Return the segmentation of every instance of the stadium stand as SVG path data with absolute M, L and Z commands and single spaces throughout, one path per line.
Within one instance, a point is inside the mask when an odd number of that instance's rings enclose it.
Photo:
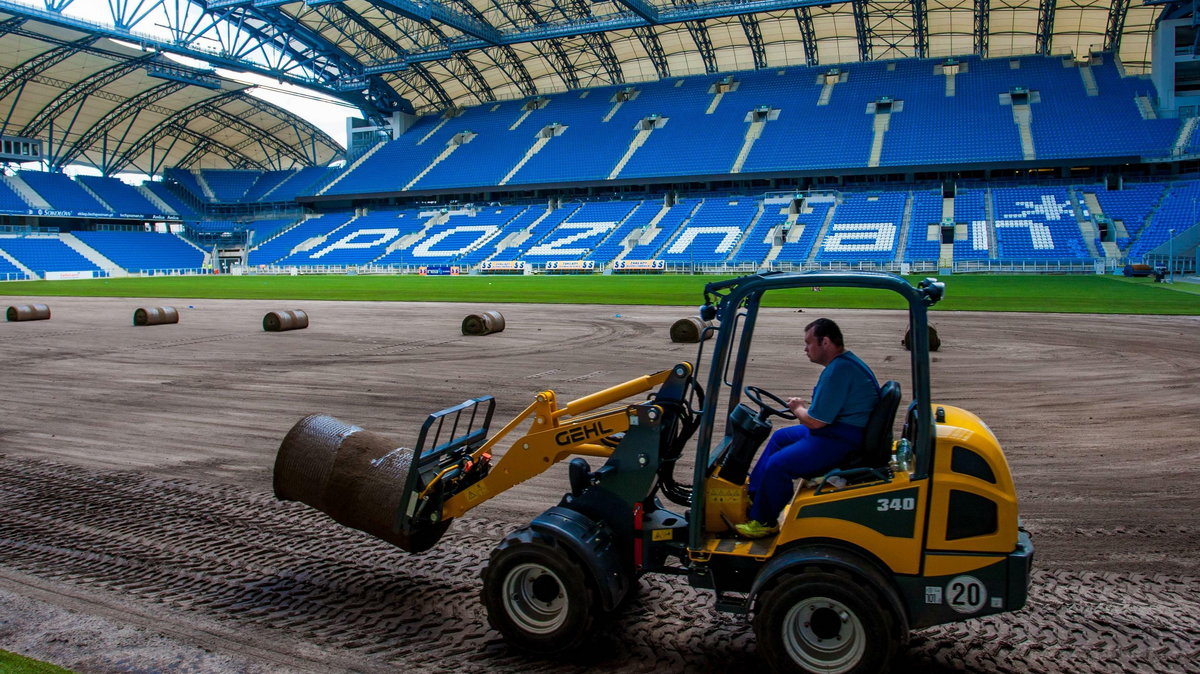
M 163 182 L 155 181 L 146 181 L 140 187 L 164 203 L 173 211 L 175 216 L 188 220 L 200 220 L 204 215 L 178 196 Z
M 166 179 L 172 181 L 185 191 L 191 197 L 201 203 L 212 203 L 216 201 L 215 194 L 210 190 L 206 190 L 201 184 L 197 173 L 189 170 L 174 168 L 169 168 L 163 173 Z
M 380 210 L 359 216 L 334 231 L 320 244 L 307 250 L 296 252 L 280 261 L 278 264 L 308 266 L 314 265 L 336 266 L 365 265 L 382 256 L 389 246 L 405 235 L 420 231 L 424 225 L 416 210 Z
M 788 218 L 788 209 L 792 198 L 784 199 L 763 199 L 762 210 L 751 229 L 747 233 L 745 239 L 730 258 L 730 262 L 736 264 L 759 264 L 765 261 L 774 246 L 776 229 L 785 224 Z
M 821 241 L 816 260 L 822 262 L 889 262 L 895 257 L 900 225 L 902 221 L 907 194 L 902 192 L 851 194 L 838 206 L 826 234 Z
M 670 262 L 696 264 L 719 264 L 725 261 L 732 253 L 736 244 L 740 242 L 759 211 L 759 202 L 754 199 L 705 199 L 696 209 L 690 218 L 657 258 Z
M 291 254 L 297 246 L 318 238 L 322 241 L 332 232 L 344 225 L 354 217 L 354 213 L 344 212 L 333 212 L 309 219 L 299 223 L 293 227 L 284 230 L 275 236 L 264 240 L 248 252 L 247 264 L 252 266 L 274 264 Z
M 1038 187 L 1013 187 L 992 189 L 995 206 L 994 224 L 998 256 L 1007 259 L 1081 259 L 1091 257 L 1087 249 L 1066 188 Z
M 68 176 L 64 174 L 36 171 L 19 171 L 20 178 L 49 204 L 53 210 L 64 211 L 79 215 L 98 216 L 112 216 L 113 211 L 94 197 Z
M 1200 180 L 1183 180 L 1170 184 L 1161 204 L 1151 217 L 1148 224 L 1131 245 L 1128 252 L 1129 259 L 1137 260 L 1168 240 L 1171 229 L 1179 233 L 1197 223 L 1197 214 L 1200 214 Z
M 990 196 L 986 189 L 959 188 L 955 196 L 954 211 L 956 226 L 965 226 L 966 236 L 960 239 L 957 232 L 953 246 L 953 259 L 957 261 L 962 260 L 984 260 L 992 257 L 992 243 L 993 239 L 988 203 Z
M 806 199 L 806 212 L 800 212 L 790 224 L 785 224 L 784 241 L 775 259 L 777 262 L 795 265 L 805 264 L 811 255 L 821 229 L 832 213 L 836 203 L 833 195 L 822 195 L 815 198 Z
M 534 264 L 543 264 L 550 261 L 567 261 L 580 260 L 617 229 L 637 206 L 637 202 L 592 202 L 583 204 L 557 227 L 548 233 L 537 243 L 529 247 L 521 257 L 524 261 Z
M 692 214 L 702 201 L 698 199 L 686 198 L 678 200 L 666 213 L 661 213 L 656 222 L 652 220 L 646 228 L 638 243 L 625 255 L 623 259 L 638 260 L 656 259 L 659 252 L 664 246 L 666 242 L 672 239 L 680 227 Z
M 130 272 L 151 272 L 181 270 L 199 271 L 204 263 L 205 253 L 181 238 L 172 234 L 130 231 L 78 231 L 73 234 L 81 241 L 120 267 Z
M 542 241 L 545 237 L 573 214 L 581 207 L 581 203 L 569 203 L 547 210 L 534 220 L 523 231 L 523 235 L 490 259 L 498 261 L 512 261 L 521 260 L 526 252 Z
M 661 201 L 648 201 L 637 202 L 634 209 L 624 221 L 589 253 L 585 255 L 583 259 L 593 261 L 599 264 L 605 264 L 613 261 L 625 251 L 627 242 L 635 236 L 639 237 L 664 208 Z
M 322 167 L 306 167 L 292 172 L 280 183 L 260 196 L 258 201 L 286 203 L 292 202 L 300 195 L 310 196 L 331 179 L 341 173 L 341 169 Z
M 76 181 L 85 186 L 98 196 L 120 216 L 147 217 L 164 216 L 163 209 L 159 207 L 146 198 L 140 191 L 118 179 L 98 176 L 77 176 Z
M 0 177 L 0 212 L 19 213 L 26 213 L 30 207 L 8 183 L 3 177 Z
M 89 271 L 97 274 L 102 273 L 101 268 L 70 247 L 56 236 L 33 235 L 24 237 L 0 237 L 0 248 L 23 265 L 44 278 L 45 272 L 68 272 Z
M 259 181 L 270 174 L 256 171 L 240 170 L 220 170 L 206 169 L 200 171 L 200 175 L 215 197 L 215 201 L 227 203 L 239 203 L 246 200 L 247 192 Z
M 23 280 L 29 279 L 29 275 L 11 262 L 7 257 L 0 255 L 0 280 L 8 281 Z M 0 250 L 3 250 L 3 239 L 0 237 Z
M 920 261 L 935 262 L 940 259 L 941 249 L 941 223 L 943 204 L 943 198 L 940 191 L 914 191 L 912 195 L 907 236 L 904 253 L 904 262 L 916 262 Z

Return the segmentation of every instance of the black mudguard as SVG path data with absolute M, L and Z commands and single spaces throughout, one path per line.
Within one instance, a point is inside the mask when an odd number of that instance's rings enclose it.
M 603 611 L 612 611 L 626 595 L 630 587 L 632 577 L 623 571 L 622 559 L 617 540 L 609 526 L 575 510 L 555 505 L 531 521 L 530 527 L 539 533 L 551 536 L 580 561 L 590 573 Z

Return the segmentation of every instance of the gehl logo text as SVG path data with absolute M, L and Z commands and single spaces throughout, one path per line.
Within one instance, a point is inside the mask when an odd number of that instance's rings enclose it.
M 559 432 L 555 436 L 556 443 L 562 446 L 578 443 L 590 438 L 599 438 L 607 436 L 615 432 L 611 429 L 605 428 L 602 421 L 596 421 L 588 424 L 579 426 Z

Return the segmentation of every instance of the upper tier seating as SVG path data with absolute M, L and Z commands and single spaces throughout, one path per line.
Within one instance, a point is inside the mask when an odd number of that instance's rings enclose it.
M 315 167 L 305 167 L 294 172 L 280 184 L 262 196 L 260 200 L 266 202 L 291 202 L 298 196 L 311 196 L 337 174 L 341 172 L 341 168 Z
M 542 106 L 531 99 L 482 104 L 453 117 L 422 117 L 402 137 L 382 144 L 334 184 L 326 194 L 356 194 L 499 185 L 518 166 L 544 129 L 556 123 L 563 127 L 509 177 L 505 185 L 607 180 L 629 149 L 642 120 L 656 114 L 667 121 L 648 133 L 615 177 L 619 179 L 729 174 L 750 130 L 750 113 L 765 107 L 773 112 L 746 156 L 740 173 L 863 167 L 871 160 L 876 117 L 868 106 L 885 96 L 901 102 L 889 116 L 878 159 L 880 166 L 928 166 L 1023 161 L 1025 154 L 1012 106 L 1001 97 L 1019 86 L 1034 91 L 1030 129 L 1035 158 L 1130 156 L 1161 157 L 1170 153 L 1179 120 L 1142 118 L 1134 99 L 1147 93 L 1148 80 L 1121 76 L 1109 55 L 1085 72 L 1058 57 L 1035 56 L 989 59 L 965 57 L 950 96 L 938 59 L 856 63 L 838 66 L 837 83 L 826 84 L 831 67 L 799 67 L 732 73 L 733 88 L 718 95 L 715 86 L 727 76 L 700 75 L 632 85 L 636 96 L 617 105 L 614 100 L 626 87 L 607 86 L 546 96 Z M 463 131 L 476 135 L 430 168 L 431 163 Z M 1098 96 L 1089 96 L 1080 73 L 1090 73 L 1098 84 Z
M 189 220 L 197 220 L 201 218 L 201 214 L 172 191 L 165 183 L 156 181 L 146 181 L 141 186 L 162 201 L 180 217 Z
M 223 170 L 205 169 L 200 172 L 202 177 L 215 196 L 218 203 L 238 203 L 244 201 L 247 194 L 252 186 L 263 177 L 272 174 L 257 171 L 241 170 Z
M 20 177 L 51 206 L 52 210 L 67 211 L 80 215 L 101 216 L 105 217 L 113 215 L 112 210 L 98 201 L 72 179 L 65 174 L 36 171 L 19 171 Z
M 0 212 L 21 213 L 27 213 L 30 207 L 8 183 L 6 179 L 0 179 Z
M 128 231 L 80 231 L 74 233 L 77 238 L 122 268 L 132 272 L 141 272 L 163 270 L 192 270 L 202 268 L 205 256 L 204 252 L 174 234 Z
M 164 171 L 164 177 L 177 183 L 183 190 L 202 203 L 211 203 L 215 200 L 209 197 L 200 183 L 196 174 L 189 170 L 178 168 L 169 168 Z
M 829 228 L 820 244 L 817 260 L 823 262 L 889 261 L 894 258 L 907 195 L 902 192 L 886 192 L 875 194 L 850 194 L 837 208 Z
M 38 275 L 43 275 L 48 271 L 83 271 L 102 272 L 99 267 L 70 247 L 56 236 L 33 235 L 26 237 L 0 237 L 0 248 Z
M 149 217 L 166 215 L 161 208 L 150 201 L 137 189 L 116 178 L 96 176 L 81 176 L 75 179 L 86 186 L 97 195 L 120 216 Z

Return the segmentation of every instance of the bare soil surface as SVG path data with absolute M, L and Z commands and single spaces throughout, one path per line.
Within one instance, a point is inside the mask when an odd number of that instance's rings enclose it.
M 426 414 L 476 395 L 497 397 L 497 428 L 549 388 L 565 401 L 696 357 L 696 346 L 670 343 L 669 329 L 689 308 L 57 298 L 7 298 L 9 305 L 41 300 L 52 306 L 52 320 L 0 324 L 4 364 L 0 426 L 0 647 L 85 672 L 573 671 L 701 671 L 760 665 L 748 620 L 713 610 L 711 597 L 677 578 L 645 577 L 640 597 L 579 652 L 558 660 L 536 660 L 511 650 L 489 626 L 479 597 L 480 571 L 498 540 L 559 500 L 567 486 L 563 464 L 484 504 L 456 522 L 435 549 L 416 556 L 352 530 L 301 504 L 275 500 L 270 483 L 275 452 L 288 429 L 307 413 L 325 413 L 411 445 Z M 932 314 L 944 345 L 932 358 L 934 399 L 980 414 L 1004 444 L 1019 492 L 1021 513 L 1037 549 L 1034 587 L 1025 610 L 916 632 L 894 667 L 902 672 L 1200 671 L 1200 322 L 1199 318 L 960 313 Z M 764 309 L 748 381 L 784 396 L 808 395 L 820 371 L 803 357 L 801 329 L 819 314 L 840 321 L 851 347 L 884 378 L 909 383 L 908 353 L 900 346 L 906 320 L 900 312 Z M 460 335 L 462 317 L 480 310 L 501 310 L 507 330 L 481 338 Z M 312 321 L 307 330 L 267 334 L 260 325 L 266 311 L 304 309 Z M 133 327 L 135 307 L 177 306 L 179 324 Z

